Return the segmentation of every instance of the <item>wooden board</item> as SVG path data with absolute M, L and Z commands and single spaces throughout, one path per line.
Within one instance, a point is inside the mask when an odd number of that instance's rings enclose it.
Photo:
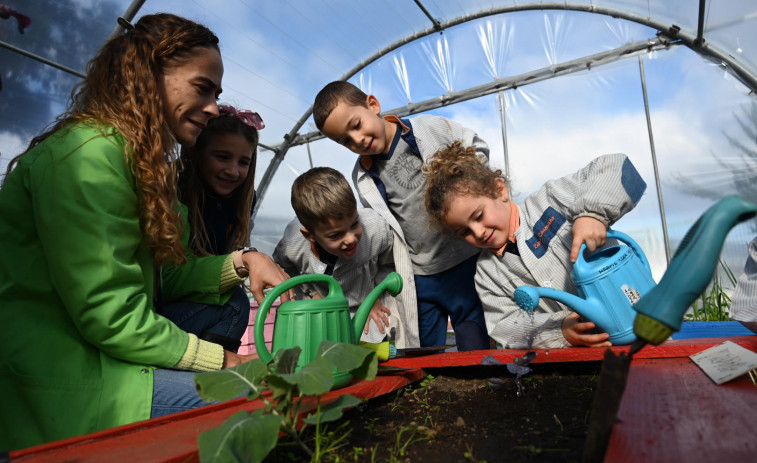
M 10 457 L 12 462 L 55 462 L 74 461 L 78 463 L 95 462 L 101 463 L 116 462 L 198 462 L 197 439 L 200 433 L 219 426 L 230 416 L 241 410 L 252 411 L 263 407 L 261 400 L 251 401 L 241 398 L 221 403 L 89 434 L 11 452 Z M 380 376 L 371 381 L 358 381 L 342 389 L 330 392 L 322 396 L 321 404 L 331 403 L 343 394 L 351 394 L 360 398 L 372 398 L 386 394 L 423 378 L 424 373 L 417 369 L 390 376 Z M 315 400 L 311 396 L 302 407 L 303 411 L 315 409 Z
M 388 361 L 385 365 L 410 368 L 425 368 L 480 365 L 482 358 L 489 355 L 504 363 L 511 363 L 514 358 L 524 355 L 528 350 L 505 349 L 491 350 L 441 353 L 432 355 L 413 357 L 395 358 Z M 672 340 L 667 341 L 658 346 L 648 345 L 635 355 L 634 359 L 688 357 L 688 356 L 728 340 L 757 352 L 757 336 L 740 336 L 738 337 Z M 606 349 L 596 349 L 581 347 L 547 350 L 535 350 L 537 356 L 533 362 L 541 363 L 588 361 L 601 361 Z M 628 351 L 629 345 L 610 348 L 616 353 Z
M 681 462 L 693 463 L 757 461 L 757 440 L 754 433 L 757 428 L 757 387 L 745 376 L 719 386 L 708 377 L 688 358 L 671 358 L 667 359 L 633 359 L 626 388 L 618 414 L 619 422 L 614 425 L 605 459 L 606 462 L 628 463 Z

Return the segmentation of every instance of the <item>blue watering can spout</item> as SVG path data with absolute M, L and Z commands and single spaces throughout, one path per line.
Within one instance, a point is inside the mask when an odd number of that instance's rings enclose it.
M 594 310 L 591 303 L 579 297 L 564 291 L 556 290 L 552 288 L 541 287 L 521 286 L 514 291 L 514 298 L 517 304 L 524 310 L 530 313 L 537 308 L 542 297 L 553 299 L 559 301 L 582 315 L 587 315 Z

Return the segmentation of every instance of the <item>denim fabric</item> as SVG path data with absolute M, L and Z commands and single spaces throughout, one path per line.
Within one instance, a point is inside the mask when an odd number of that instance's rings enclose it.
M 458 350 L 489 349 L 489 340 L 486 334 L 483 309 L 475 287 L 474 278 L 478 255 L 474 255 L 456 266 L 444 272 L 432 275 L 416 275 L 415 279 L 418 301 L 420 341 L 422 346 L 442 345 L 446 343 L 447 321 L 448 316 L 454 329 L 465 322 L 472 322 L 480 326 L 482 330 L 475 330 L 465 329 L 455 335 L 463 339 L 457 339 Z M 464 339 L 466 335 L 470 336 L 475 335 L 481 339 Z M 476 335 L 477 331 L 483 335 Z
M 250 302 L 248 297 L 241 285 L 234 288 L 232 295 L 227 304 L 223 306 L 210 305 L 186 301 L 182 301 L 164 305 L 159 312 L 185 331 L 200 336 L 206 330 L 241 341 L 241 339 L 248 326 L 250 310 Z
M 197 392 L 194 379 L 194 372 L 183 371 L 164 369 L 156 369 L 154 372 L 154 382 L 151 418 L 162 416 L 192 409 L 216 402 L 206 402 L 202 400 Z

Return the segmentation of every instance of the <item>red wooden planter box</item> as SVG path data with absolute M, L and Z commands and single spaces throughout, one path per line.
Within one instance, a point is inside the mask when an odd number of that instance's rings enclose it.
M 754 431 L 757 427 L 757 388 L 745 375 L 718 387 L 687 356 L 729 340 L 757 352 L 757 335 L 702 339 L 684 339 L 668 341 L 659 346 L 647 346 L 634 356 L 618 416 L 619 422 L 614 426 L 605 459 L 606 462 L 671 462 L 754 461 L 757 449 Z M 245 398 L 231 401 L 16 451 L 10 453 L 12 462 L 121 462 L 125 461 L 166 462 L 193 462 L 198 460 L 197 436 L 202 432 L 220 425 L 231 415 L 240 410 L 252 411 L 260 407 L 260 401 L 248 402 Z M 412 368 L 398 375 L 378 377 L 372 381 L 357 381 L 348 387 L 323 395 L 322 402 L 329 403 L 343 394 L 351 394 L 363 398 L 377 397 L 421 379 L 424 375 L 422 368 L 479 365 L 484 356 L 491 355 L 503 362 L 510 362 L 526 352 L 522 350 L 490 350 L 470 352 L 452 352 L 420 357 L 392 359 L 384 365 Z M 601 361 L 605 349 L 568 348 L 539 351 L 534 363 Z M 627 351 L 627 347 L 616 347 L 614 351 Z

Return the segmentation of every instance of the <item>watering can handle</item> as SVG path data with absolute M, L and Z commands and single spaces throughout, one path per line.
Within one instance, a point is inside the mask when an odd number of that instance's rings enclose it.
M 630 247 L 639 258 L 645 267 L 647 269 L 651 272 L 651 268 L 645 255 L 638 244 L 628 235 L 619 231 L 610 229 L 611 230 L 607 230 L 607 238 L 617 239 Z M 583 242 L 580 248 L 577 263 L 583 260 L 584 251 L 586 250 L 586 244 Z
M 265 343 L 265 339 L 264 326 L 266 317 L 273 303 L 280 295 L 296 286 L 307 283 L 319 282 L 328 284 L 329 290 L 327 297 L 344 297 L 343 291 L 340 285 L 332 276 L 323 274 L 302 274 L 294 277 L 276 286 L 264 299 L 257 312 L 254 325 L 254 339 L 256 350 L 261 360 L 267 363 L 273 358 Z
M 624 233 L 616 230 L 607 230 L 607 237 L 617 239 L 621 241 L 630 247 L 639 258 L 647 270 L 651 273 L 651 268 L 649 263 L 644 253 L 638 244 L 631 237 Z

